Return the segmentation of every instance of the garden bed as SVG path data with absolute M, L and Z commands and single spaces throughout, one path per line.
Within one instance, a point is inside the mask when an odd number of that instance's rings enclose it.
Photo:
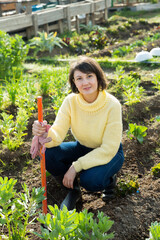
M 101 192 L 90 193 L 82 189 L 82 198 L 77 205 L 77 211 L 81 211 L 85 209 L 96 214 L 101 210 L 115 222 L 110 230 L 115 232 L 114 240 L 145 240 L 149 235 L 149 228 L 152 222 L 156 221 L 160 222 L 160 178 L 156 177 L 151 174 L 151 169 L 160 162 L 160 122 L 157 117 L 160 115 L 160 91 L 154 81 L 155 75 L 160 80 L 159 68 L 158 64 L 137 63 L 126 61 L 129 60 L 134 60 L 136 53 L 144 49 L 150 51 L 152 47 L 159 46 L 159 40 L 150 38 L 148 42 L 145 39 L 145 46 L 136 46 L 127 54 L 123 56 L 113 57 L 113 52 L 120 47 L 129 46 L 139 40 L 144 41 L 145 35 L 145 30 L 149 31 L 148 37 L 153 37 L 155 33 L 159 33 L 159 24 L 155 23 L 146 23 L 146 27 L 144 32 L 144 24 L 138 24 L 134 23 L 134 29 L 127 30 L 125 35 L 120 35 L 121 27 L 119 30 L 118 37 L 109 36 L 114 40 L 105 48 L 87 53 L 92 56 L 97 57 L 108 78 L 108 91 L 117 97 L 122 102 L 123 120 L 123 136 L 122 141 L 125 157 L 125 161 L 123 166 L 118 175 L 116 194 L 114 199 L 104 202 L 101 197 Z M 30 86 L 30 91 L 35 91 L 34 87 L 43 87 L 55 85 L 55 89 L 47 89 L 43 95 L 44 117 L 48 122 L 53 123 L 57 109 L 52 107 L 57 105 L 63 97 L 62 92 L 66 90 L 62 84 L 66 83 L 68 71 L 68 63 L 66 59 L 73 56 L 63 56 L 65 60 L 60 63 L 52 56 L 56 53 L 53 51 L 50 55 L 51 64 L 47 64 L 43 62 L 24 63 L 26 77 L 22 80 L 32 84 Z M 34 187 L 41 187 L 41 182 L 40 163 L 38 159 L 32 160 L 30 154 L 30 149 L 32 137 L 32 127 L 33 121 L 37 119 L 36 101 L 34 104 L 34 98 L 33 103 L 35 107 L 29 119 L 24 142 L 19 148 L 14 151 L 9 150 L 0 143 L 0 175 L 3 177 L 7 176 L 18 180 L 17 185 L 18 191 L 21 191 L 21 183 L 25 183 L 29 186 L 30 190 Z M 116 84 L 121 75 L 123 78 L 131 76 L 140 81 L 139 87 L 143 87 L 144 90 L 139 102 L 126 104 L 126 99 L 125 94 L 122 94 L 122 86 Z M 67 193 L 51 176 L 47 177 L 47 190 L 48 204 L 53 205 L 57 203 L 58 207 Z M 130 123 L 148 127 L 147 133 L 142 144 L 138 142 L 136 138 L 130 139 L 127 134 Z M 140 187 L 131 193 L 119 193 L 120 183 L 129 181 L 131 180 L 138 183 Z M 8 114 L 13 114 L 15 120 L 18 111 L 18 107 L 8 104 L 4 111 Z M 40 223 L 33 225 L 35 231 L 40 232 Z M 73 140 L 70 131 L 65 140 Z M 40 53 L 38 58 L 46 57 L 47 53 Z M 39 238 L 32 235 L 30 239 L 38 240 Z M 53 98 L 46 92 L 52 90 Z M 126 18 L 121 18 L 122 22 L 126 22 Z M 135 35 L 131 33 L 137 29 Z M 117 70 L 120 64 L 122 69 Z M 4 134 L 0 133 L 2 140 Z M 1 232 L 6 231 L 0 227 Z M 109 58 L 103 57 L 110 54 Z M 20 86 L 19 92 L 23 91 Z

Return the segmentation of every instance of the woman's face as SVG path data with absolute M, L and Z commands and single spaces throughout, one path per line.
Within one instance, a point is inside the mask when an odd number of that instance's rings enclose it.
M 98 95 L 98 84 L 97 77 L 95 73 L 84 73 L 78 70 L 75 70 L 74 75 L 74 82 L 78 90 L 83 96 L 86 101 L 91 103 L 91 102 L 95 101 Z

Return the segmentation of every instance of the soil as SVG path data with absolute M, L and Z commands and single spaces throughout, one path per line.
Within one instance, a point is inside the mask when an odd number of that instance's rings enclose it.
M 155 94 L 155 95 L 147 97 L 139 103 L 135 104 L 132 110 L 128 107 L 124 105 L 123 108 L 123 113 L 124 129 L 122 141 L 125 155 L 125 161 L 121 170 L 118 174 L 118 183 L 123 179 L 126 181 L 129 179 L 137 179 L 140 186 L 139 191 L 134 193 L 121 196 L 116 194 L 114 199 L 104 202 L 101 197 L 101 192 L 90 193 L 82 189 L 82 199 L 77 205 L 77 212 L 86 209 L 96 214 L 98 211 L 102 211 L 114 221 L 114 225 L 112 227 L 112 231 L 115 231 L 115 240 L 142 240 L 147 238 L 151 222 L 160 221 L 160 179 L 156 178 L 151 175 L 151 167 L 160 162 L 160 123 L 154 120 L 150 121 L 160 113 L 160 94 Z M 31 126 L 34 120 L 38 118 L 36 113 L 35 115 L 30 121 L 28 127 L 28 135 L 25 143 L 21 148 L 16 151 L 12 152 L 6 149 L 1 150 L 0 156 L 1 162 L 0 161 L 1 177 L 7 176 L 10 178 L 18 179 L 17 189 L 21 191 L 21 183 L 25 182 L 30 188 L 41 186 L 40 173 L 40 163 L 38 159 L 32 160 L 29 152 L 31 143 Z M 51 176 L 47 178 L 47 186 L 48 204 L 52 205 L 56 204 L 59 206 L 67 192 Z M 148 126 L 147 135 L 143 144 L 138 143 L 135 139 L 129 139 L 126 134 L 127 124 L 127 120 L 128 116 L 131 121 Z M 36 231 L 39 231 L 39 222 L 34 227 Z M 50 119 L 50 115 L 46 115 L 45 119 Z M 38 240 L 38 237 L 34 237 L 30 239 Z M 54 112 L 50 112 L 50 114 L 54 116 Z
M 127 194 L 123 196 L 115 193 L 115 198 L 104 202 L 101 196 L 102 192 L 90 193 L 83 189 L 82 190 L 82 199 L 77 205 L 77 212 L 86 209 L 96 215 L 98 211 L 102 211 L 114 221 L 114 223 L 111 230 L 115 232 L 114 240 L 145 240 L 149 235 L 149 228 L 152 222 L 156 221 L 160 222 L 160 178 L 151 176 L 151 167 L 152 167 L 160 162 L 160 122 L 155 121 L 155 117 L 160 114 L 160 94 L 154 90 L 152 82 L 150 81 L 143 83 L 146 90 L 146 97 L 140 102 L 130 107 L 123 104 L 123 124 L 124 126 L 122 142 L 125 156 L 125 161 L 123 166 L 118 175 L 117 183 L 118 183 L 124 179 L 126 181 L 130 179 L 137 179 L 140 187 L 138 191 L 131 194 Z M 25 143 L 17 150 L 12 152 L 6 149 L 0 148 L 0 175 L 3 177 L 7 176 L 18 180 L 17 187 L 18 191 L 22 190 L 20 185 L 24 182 L 28 185 L 30 189 L 34 187 L 41 187 L 41 182 L 40 163 L 38 159 L 32 160 L 30 154 L 31 139 L 32 139 L 31 131 L 33 120 L 38 118 L 36 113 L 29 121 L 27 135 L 25 139 Z M 47 192 L 48 204 L 51 205 L 57 204 L 59 206 L 67 192 L 51 176 L 47 178 Z M 147 135 L 142 145 L 135 139 L 128 139 L 126 132 L 128 128 L 128 121 L 142 125 L 148 126 Z M 55 115 L 53 111 L 45 108 L 44 113 L 44 118 L 47 120 L 54 119 Z M 38 222 L 33 228 L 38 232 L 40 231 L 40 225 Z M 39 238 L 34 236 L 29 239 L 38 240 Z M 69 134 L 69 139 L 73 138 Z M 11 109 L 7 111 L 13 111 Z

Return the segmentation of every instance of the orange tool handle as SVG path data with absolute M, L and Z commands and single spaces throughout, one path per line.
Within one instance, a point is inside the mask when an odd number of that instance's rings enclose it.
M 42 202 L 42 209 L 44 214 L 47 214 L 47 192 L 46 177 L 46 173 L 45 160 L 45 156 L 44 152 L 42 155 L 41 150 L 43 149 L 40 149 L 40 153 L 42 157 L 41 162 L 41 178 L 42 186 L 45 190 L 44 197 L 45 195 L 45 199 Z M 43 121 L 43 113 L 42 98 L 40 95 L 37 99 L 38 113 L 38 120 L 41 124 Z

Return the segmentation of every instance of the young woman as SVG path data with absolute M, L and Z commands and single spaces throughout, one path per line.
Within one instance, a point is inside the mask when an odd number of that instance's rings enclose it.
M 62 208 L 65 203 L 69 210 L 73 209 L 80 194 L 79 188 L 77 188 L 76 180 L 76 175 L 79 175 L 80 185 L 88 191 L 104 191 L 103 199 L 106 200 L 113 195 L 113 189 L 116 183 L 116 173 L 121 169 L 124 159 L 123 151 L 121 142 L 122 134 L 122 121 L 121 106 L 118 100 L 112 95 L 108 93 L 105 90 L 107 86 L 105 74 L 99 65 L 94 59 L 85 56 L 81 56 L 71 64 L 69 76 L 69 82 L 73 93 L 69 94 L 64 100 L 59 110 L 54 123 L 49 130 L 47 136 L 45 135 L 46 127 L 41 125 L 38 121 L 35 121 L 33 125 L 33 134 L 37 136 L 46 136 L 48 143 L 45 144 L 46 148 L 45 156 L 46 158 L 46 168 L 56 179 L 60 178 L 64 186 L 70 190 L 66 198 L 61 205 Z M 76 140 L 73 142 L 63 142 L 63 141 L 70 127 L 73 135 Z

